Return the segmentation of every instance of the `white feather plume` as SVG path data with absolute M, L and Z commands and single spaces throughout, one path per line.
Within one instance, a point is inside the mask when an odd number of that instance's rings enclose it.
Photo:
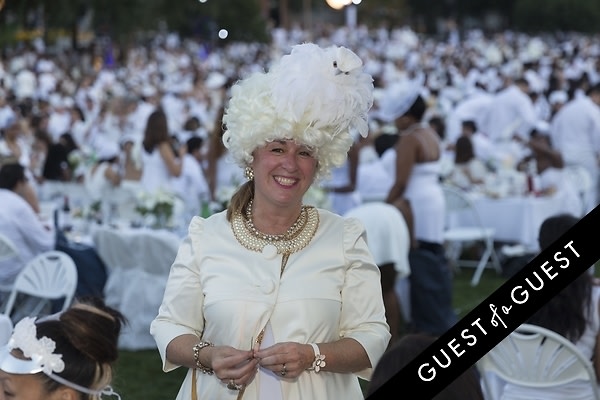
M 358 56 L 347 48 L 334 46 L 324 49 L 312 43 L 305 43 L 294 47 L 289 55 L 284 56 L 281 60 L 271 71 L 274 77 L 272 89 L 273 100 L 277 113 L 290 113 L 295 122 L 304 122 L 319 128 L 328 127 L 333 128 L 332 134 L 336 135 L 345 131 L 357 130 L 363 137 L 368 133 L 366 128 L 367 114 L 373 103 L 372 94 L 373 88 L 372 77 L 362 71 L 362 62 Z
M 319 162 L 319 176 L 326 176 L 332 167 L 342 165 L 357 133 L 365 137 L 368 133 L 367 115 L 373 104 L 373 78 L 362 70 L 363 64 L 360 58 L 347 48 L 334 46 L 323 48 L 311 43 L 293 46 L 291 53 L 282 57 L 267 73 L 258 72 L 235 84 L 231 89 L 232 96 L 226 109 L 223 121 L 226 127 L 223 142 L 237 162 L 243 166 L 251 162 L 254 149 L 274 139 L 295 139 L 314 148 Z

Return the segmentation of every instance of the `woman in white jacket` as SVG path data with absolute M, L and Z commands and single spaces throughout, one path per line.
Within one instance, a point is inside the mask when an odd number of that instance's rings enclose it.
M 194 217 L 171 270 L 162 305 L 151 326 L 166 372 L 180 366 L 190 368 L 176 399 L 364 399 L 358 377 L 369 379 L 371 370 L 386 349 L 390 336 L 382 300 L 379 270 L 367 246 L 364 227 L 358 219 L 346 218 L 302 203 L 303 196 L 315 180 L 342 164 L 352 143 L 352 131 L 367 134 L 366 114 L 372 103 L 372 78 L 362 71 L 362 61 L 348 49 L 335 47 L 327 49 L 309 43 L 297 46 L 267 73 L 256 73 L 236 84 L 224 118 L 226 130 L 222 140 L 237 163 L 245 169 L 247 180 L 232 197 L 228 210 L 206 218 Z

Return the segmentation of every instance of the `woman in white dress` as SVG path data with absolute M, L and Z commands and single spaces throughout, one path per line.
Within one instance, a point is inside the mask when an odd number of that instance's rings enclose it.
M 442 246 L 445 220 L 445 200 L 440 182 L 441 166 L 440 162 L 441 148 L 439 135 L 429 126 L 422 122 L 427 106 L 420 93 L 421 85 L 418 80 L 404 82 L 389 88 L 381 102 L 379 117 L 387 122 L 394 122 L 399 133 L 399 138 L 395 145 L 395 181 L 385 201 L 400 208 L 404 215 L 411 232 L 413 246 Z
M 343 162 L 352 143 L 351 129 L 367 134 L 366 113 L 372 103 L 372 78 L 362 71 L 362 61 L 345 47 L 324 49 L 308 42 L 297 46 L 267 73 L 256 72 L 234 85 L 224 121 L 227 128 L 222 140 L 239 166 L 243 166 L 248 179 L 232 197 L 228 210 L 205 218 L 195 217 L 173 263 L 162 304 L 151 328 L 166 372 L 181 366 L 189 369 L 176 399 L 242 399 L 247 400 L 364 399 L 358 377 L 366 379 L 386 348 L 390 338 L 381 292 L 379 270 L 366 244 L 364 227 L 357 218 L 344 218 L 334 213 L 302 204 L 303 196 L 315 180 Z
M 231 193 L 245 181 L 244 170 L 231 159 L 228 149 L 224 145 L 222 139 L 224 133 L 222 123 L 224 109 L 222 107 L 216 118 L 215 127 L 211 133 L 208 145 L 208 151 L 204 160 L 204 169 L 209 188 L 210 199 L 217 202 L 229 201 L 230 194 L 227 199 L 223 199 L 223 195 L 227 193 Z
M 167 191 L 172 191 L 171 183 L 172 177 L 179 177 L 181 173 L 182 169 L 181 157 L 185 154 L 185 146 L 180 147 L 180 153 L 176 154 L 172 147 L 167 121 L 167 117 L 162 109 L 158 108 L 150 114 L 145 128 L 144 137 L 142 144 L 142 163 L 141 186 L 147 191 L 154 192 L 160 189 Z
M 120 152 L 120 148 L 118 144 L 113 142 L 106 142 L 99 148 L 97 153 L 98 161 L 85 172 L 84 179 L 84 183 L 89 196 L 94 201 L 99 201 L 109 196 L 112 189 L 119 186 L 121 182 L 121 172 L 119 166 Z

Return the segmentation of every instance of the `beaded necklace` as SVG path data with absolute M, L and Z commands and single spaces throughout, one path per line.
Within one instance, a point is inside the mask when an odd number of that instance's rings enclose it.
M 302 206 L 299 216 L 289 229 L 283 234 L 272 235 L 261 232 L 254 226 L 252 219 L 252 200 L 247 205 L 244 216 L 242 213 L 233 213 L 231 224 L 234 235 L 239 243 L 249 250 L 263 253 L 267 258 L 271 258 L 278 254 L 283 254 L 285 257 L 306 247 L 314 236 L 318 227 L 319 221 L 318 211 L 313 206 Z

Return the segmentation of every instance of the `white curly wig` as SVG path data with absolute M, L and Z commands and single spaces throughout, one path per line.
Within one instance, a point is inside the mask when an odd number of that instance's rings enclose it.
M 373 104 L 373 78 L 362 70 L 363 63 L 357 55 L 345 47 L 322 48 L 312 42 L 293 46 L 291 53 L 286 55 L 267 72 L 257 72 L 238 82 L 231 88 L 231 98 L 224 112 L 223 121 L 225 128 L 223 142 L 234 160 L 243 168 L 253 161 L 252 152 L 268 142 L 279 139 L 292 139 L 314 149 L 319 163 L 318 177 L 327 176 L 333 167 L 342 165 L 357 134 L 366 137 L 368 133 L 368 112 Z

